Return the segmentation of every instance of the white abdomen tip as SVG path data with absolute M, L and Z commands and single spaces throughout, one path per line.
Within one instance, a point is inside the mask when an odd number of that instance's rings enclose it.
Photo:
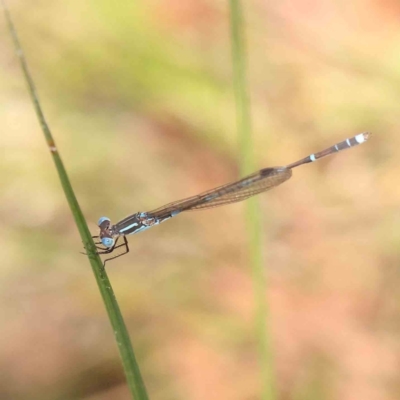
M 355 136 L 355 141 L 356 139 L 357 143 L 361 144 L 365 142 L 368 138 L 370 134 L 371 133 L 365 132 L 360 134 L 359 134 Z

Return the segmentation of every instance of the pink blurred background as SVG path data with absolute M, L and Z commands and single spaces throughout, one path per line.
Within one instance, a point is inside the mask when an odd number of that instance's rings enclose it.
M 259 198 L 263 211 L 265 269 L 268 276 L 268 302 L 279 399 L 386 400 L 400 398 L 400 297 L 399 293 L 400 189 L 397 184 L 400 171 L 400 117 L 400 4 L 395 1 L 244 1 L 248 55 L 248 70 L 257 166 L 262 167 L 286 164 L 366 130 L 374 134 L 367 144 L 294 171 L 293 179 Z M 239 161 L 232 73 L 228 2 L 206 0 L 94 1 L 30 1 L 8 1 L 48 121 L 93 234 L 99 217 L 105 215 L 116 221 L 135 211 L 146 211 L 237 178 Z M 129 397 L 111 329 L 89 263 L 79 252 L 83 248 L 41 132 L 2 16 L 0 24 L 0 245 L 2 249 L 0 283 L 0 399 L 125 399 Z M 202 212 L 189 213 L 129 239 L 131 253 L 109 265 L 108 271 L 123 312 L 151 399 L 232 400 L 258 399 L 261 385 L 254 320 L 254 300 L 242 203 Z

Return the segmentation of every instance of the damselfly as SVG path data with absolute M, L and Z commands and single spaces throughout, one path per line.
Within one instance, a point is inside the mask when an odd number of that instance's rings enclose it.
M 272 189 L 289 179 L 292 175 L 292 169 L 301 165 L 312 162 L 329 155 L 364 143 L 369 137 L 371 133 L 365 132 L 345 140 L 317 153 L 308 156 L 300 160 L 285 166 L 274 167 L 262 169 L 250 175 L 232 183 L 226 184 L 197 195 L 181 200 L 173 202 L 148 212 L 137 212 L 112 225 L 108 217 L 101 217 L 98 222 L 100 230 L 99 235 L 92 237 L 101 240 L 96 245 L 98 254 L 109 254 L 118 248 L 124 247 L 123 252 L 113 257 L 106 259 L 104 263 L 128 253 L 129 249 L 126 235 L 136 234 L 178 215 L 183 212 L 188 211 L 201 210 L 241 201 L 260 193 Z M 122 239 L 122 243 L 118 242 Z

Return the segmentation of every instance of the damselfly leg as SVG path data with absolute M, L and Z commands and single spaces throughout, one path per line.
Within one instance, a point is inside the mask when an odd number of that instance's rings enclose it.
M 109 254 L 115 250 L 122 247 L 125 247 L 125 251 L 113 257 L 108 258 L 104 260 L 103 266 L 105 267 L 107 261 L 113 260 L 126 254 L 129 253 L 129 248 L 127 239 L 125 235 L 121 236 L 117 238 L 113 247 L 109 249 L 99 252 L 98 250 L 97 254 Z M 117 246 L 118 238 L 122 237 L 123 243 L 118 245 Z
M 123 247 L 125 247 L 125 251 L 113 257 L 108 258 L 104 260 L 103 265 L 105 267 L 106 262 L 113 259 L 117 258 L 128 253 L 129 253 L 129 249 L 128 242 L 126 238 L 126 236 L 122 235 L 117 237 L 113 246 L 109 248 L 105 247 L 102 243 L 101 241 L 95 242 L 95 246 L 97 250 L 96 253 L 97 254 L 101 255 L 105 254 L 109 254 L 116 250 L 117 249 Z M 118 244 L 120 237 L 122 237 L 123 243 Z M 98 234 L 97 236 L 92 236 L 93 239 L 97 239 L 99 238 Z M 87 255 L 87 253 L 83 253 L 81 254 Z

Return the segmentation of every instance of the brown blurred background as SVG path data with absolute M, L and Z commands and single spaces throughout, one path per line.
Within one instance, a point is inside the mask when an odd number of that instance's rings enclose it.
M 400 398 L 400 275 L 399 266 L 400 216 L 399 161 L 400 95 L 400 4 L 396 1 L 249 1 L 245 2 L 248 48 L 248 69 L 257 166 L 284 165 L 367 129 L 375 134 L 367 144 L 296 170 L 291 181 L 259 197 L 263 212 L 265 267 L 270 286 L 265 298 L 270 303 L 272 335 L 279 399 L 385 400 Z M 237 178 L 239 166 L 227 1 L 189 0 L 29 2 L 8 1 L 46 114 L 82 208 L 94 234 L 98 217 L 105 215 L 116 221 L 135 211 L 145 211 Z M 1 249 L 0 300 L 0 399 L 125 399 L 129 397 L 112 333 L 89 263 L 80 253 L 82 245 L 39 128 L 2 14 L 0 21 L 0 245 Z M 254 318 L 254 301 L 242 203 L 202 212 L 189 213 L 129 239 L 131 254 L 115 261 L 107 268 L 125 317 L 151 399 L 244 400 L 259 399 L 260 381 Z

